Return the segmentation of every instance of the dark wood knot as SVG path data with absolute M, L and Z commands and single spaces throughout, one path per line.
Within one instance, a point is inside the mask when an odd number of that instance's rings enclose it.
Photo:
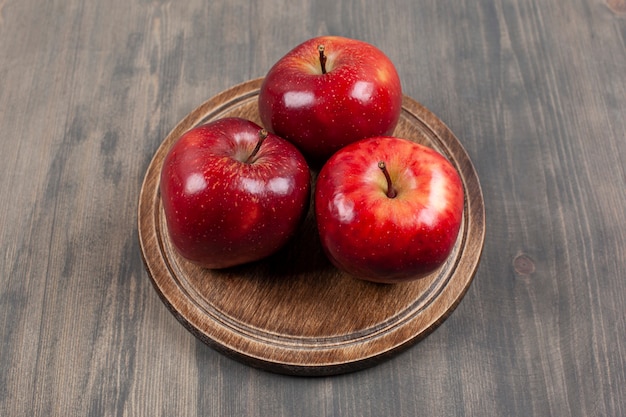
M 516 272 L 521 275 L 529 275 L 535 272 L 535 264 L 533 260 L 529 256 L 524 254 L 519 254 L 521 255 L 516 256 L 513 261 L 513 265 Z

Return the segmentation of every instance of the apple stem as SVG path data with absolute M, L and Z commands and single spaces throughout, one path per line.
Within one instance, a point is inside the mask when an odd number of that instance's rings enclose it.
M 326 65 L 327 58 L 324 53 L 325 49 L 324 45 L 319 45 L 318 48 L 319 53 L 319 57 L 321 68 L 322 74 L 327 74 Z
M 393 186 L 390 175 L 386 167 L 386 165 L 384 161 L 380 161 L 378 164 L 379 169 L 380 168 L 384 175 L 387 182 L 387 190 L 386 194 L 388 198 L 394 198 L 397 196 L 397 192 Z
M 245 162 L 245 163 L 249 164 L 253 162 L 255 157 L 260 149 L 261 146 L 264 141 L 267 137 L 269 132 L 265 129 L 261 129 L 259 132 L 259 140 L 258 140 L 254 149 L 250 155 L 248 157 Z

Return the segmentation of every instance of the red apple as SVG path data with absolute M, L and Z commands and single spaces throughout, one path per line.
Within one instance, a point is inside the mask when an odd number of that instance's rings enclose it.
M 304 157 L 291 143 L 266 131 L 251 121 L 238 118 L 224 118 L 192 129 L 180 137 L 171 148 L 163 163 L 160 182 L 160 191 L 170 239 L 176 249 L 185 258 L 206 268 L 223 268 L 261 259 L 275 252 L 291 238 L 306 214 L 310 197 L 310 172 Z
M 383 283 L 401 282 L 420 278 L 432 273 L 446 261 L 455 244 L 462 220 L 464 205 L 463 185 L 456 170 L 448 160 L 435 150 L 405 139 L 389 137 L 374 137 L 351 144 L 334 154 L 322 168 L 316 183 L 315 200 L 315 213 L 322 245 L 330 260 L 339 268 L 358 278 Z
M 259 111 L 262 122 L 267 129 L 294 143 L 308 156 L 323 161 L 336 151 L 350 143 L 363 138 L 392 134 L 400 116 L 402 101 L 401 83 L 394 65 L 384 53 L 371 44 L 357 40 L 332 36 L 323 36 L 308 40 L 291 50 L 270 69 L 262 84 L 259 95 Z

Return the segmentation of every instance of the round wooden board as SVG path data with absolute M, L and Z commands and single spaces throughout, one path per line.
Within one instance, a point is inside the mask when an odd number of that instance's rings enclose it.
M 485 231 L 484 203 L 477 175 L 467 154 L 452 132 L 433 114 L 411 98 L 404 97 L 401 119 L 394 134 L 429 146 L 445 155 L 458 169 L 465 187 L 465 204 L 464 219 L 456 246 L 445 265 L 428 277 L 408 283 L 389 285 L 368 283 L 344 274 L 330 264 L 320 246 L 312 208 L 297 237 L 284 249 L 262 261 L 225 270 L 202 269 L 182 259 L 170 244 L 159 193 L 159 179 L 162 163 L 171 145 L 190 128 L 222 117 L 239 116 L 260 123 L 256 102 L 262 79 L 255 79 L 233 87 L 211 98 L 185 117 L 163 141 L 148 168 L 140 194 L 138 212 L 139 239 L 145 266 L 159 295 L 179 321 L 201 340 L 216 349 L 253 366 L 280 373 L 299 375 L 330 375 L 358 370 L 375 364 L 406 348 L 426 336 L 445 320 L 461 300 L 470 285 L 478 265 L 483 246 Z

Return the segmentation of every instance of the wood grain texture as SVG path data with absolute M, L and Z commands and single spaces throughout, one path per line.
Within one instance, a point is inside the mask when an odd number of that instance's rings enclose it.
M 0 1 L 0 341 L 0 416 L 80 415 L 184 416 L 383 416 L 387 415 L 626 416 L 626 342 L 626 283 L 626 21 L 616 0 L 391 0 L 384 2 L 345 0 L 185 2 L 138 0 L 99 2 L 82 0 Z M 325 33 L 359 38 L 376 44 L 396 63 L 405 93 L 423 103 L 449 126 L 469 153 L 480 178 L 486 206 L 487 232 L 482 260 L 472 285 L 453 315 L 425 340 L 389 361 L 360 372 L 334 377 L 292 378 L 259 371 L 215 352 L 183 329 L 158 298 L 143 267 L 137 238 L 136 209 L 143 176 L 160 142 L 184 115 L 218 92 L 246 80 L 263 76 L 275 60 L 300 41 Z

